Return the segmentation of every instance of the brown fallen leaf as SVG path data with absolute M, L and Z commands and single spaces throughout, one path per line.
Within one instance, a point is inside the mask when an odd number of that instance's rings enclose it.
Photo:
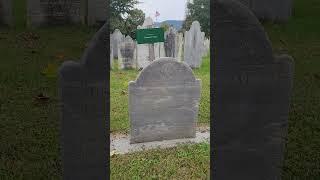
M 35 97 L 35 98 L 40 101 L 46 101 L 50 99 L 50 97 L 46 96 L 42 93 L 41 93 L 39 94 Z
M 127 94 L 127 92 L 123 90 L 121 91 L 121 95 L 123 95 Z

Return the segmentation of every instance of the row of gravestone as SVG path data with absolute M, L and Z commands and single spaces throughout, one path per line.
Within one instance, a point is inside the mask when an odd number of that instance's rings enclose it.
M 107 1 L 103 0 L 27 0 L 27 22 L 28 26 L 54 25 L 82 24 L 93 25 L 99 25 L 105 22 L 107 15 Z M 12 4 L 12 0 L 0 0 L 0 24 L 9 25 L 13 25 Z
M 210 47 L 210 43 L 209 39 L 205 39 L 205 36 L 201 29 L 199 22 L 196 21 L 192 23 L 190 30 L 185 32 L 185 41 L 181 33 L 177 33 L 175 29 L 171 26 L 165 34 L 165 43 L 143 44 L 137 44 L 130 36 L 125 37 L 117 28 L 110 36 L 110 60 L 111 68 L 113 68 L 113 58 L 117 58 L 118 60 L 119 69 L 139 69 L 144 68 L 152 62 L 152 61 L 161 57 L 172 57 L 179 62 L 183 61 L 191 67 L 194 68 L 200 68 L 202 61 L 202 57 L 208 53 Z M 149 27 L 153 27 L 153 22 L 151 18 L 147 18 L 144 23 L 144 26 L 140 26 L 137 28 Z

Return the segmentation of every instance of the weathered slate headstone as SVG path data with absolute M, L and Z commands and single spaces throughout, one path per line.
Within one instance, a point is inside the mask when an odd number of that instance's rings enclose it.
M 118 57 L 119 69 L 135 69 L 136 67 L 136 60 L 135 58 L 136 56 L 135 51 L 136 53 L 135 47 L 136 49 L 136 44 L 132 39 L 130 36 L 127 36 L 124 41 L 124 42 L 121 43 L 119 48 Z
M 203 34 L 202 34 L 200 25 L 198 21 L 194 21 L 191 26 L 190 30 L 185 32 L 184 52 L 184 62 L 190 66 L 192 68 L 199 68 L 201 65 L 202 61 L 203 41 Z
M 183 34 L 179 33 L 177 38 L 178 40 L 178 44 L 177 42 L 178 46 L 178 50 L 177 54 L 178 56 L 177 58 L 180 63 L 183 59 L 183 51 L 184 41 Z
M 98 25 L 104 23 L 107 17 L 108 3 L 108 1 L 106 0 L 86 0 L 88 1 L 87 4 L 87 24 L 90 25 Z
M 12 25 L 12 4 L 11 0 L 0 0 L 0 26 L 3 25 Z
M 108 130 L 109 122 L 106 121 L 109 116 L 109 112 L 107 105 L 109 102 L 107 85 L 109 77 L 109 70 L 108 53 L 107 48 L 109 41 L 107 25 L 104 25 L 95 36 L 82 58 L 80 63 L 70 61 L 63 63 L 59 70 L 59 93 L 61 104 L 61 130 L 62 176 L 64 180 L 77 179 L 77 180 L 100 179 L 109 179 L 108 175 L 109 145 L 107 142 L 109 138 Z
M 175 58 L 177 56 L 176 53 L 176 33 L 173 28 L 169 28 L 169 32 L 166 34 L 166 38 L 164 44 L 165 49 L 165 53 L 166 57 L 171 57 Z
M 136 81 L 129 83 L 129 113 L 131 128 L 131 143 L 135 143 L 173 139 L 186 138 L 190 138 L 195 137 L 200 95 L 201 81 L 195 78 L 191 69 L 188 65 L 176 61 L 172 58 L 161 58 L 153 62 L 141 71 Z
M 115 29 L 113 35 L 112 33 L 112 37 L 110 38 L 112 38 L 113 50 L 114 58 L 118 59 L 116 58 L 118 58 L 119 45 L 122 41 L 123 43 L 124 37 L 124 36 L 119 29 Z
M 269 179 L 275 180 L 280 179 L 281 165 L 283 158 L 283 149 L 287 132 L 287 126 L 289 102 L 293 76 L 293 59 L 287 55 L 277 56 L 273 55 L 272 48 L 270 43 L 263 28 L 252 12 L 238 1 L 228 0 L 215 0 L 213 3 L 213 48 L 211 53 L 214 54 L 213 64 L 215 73 L 211 83 L 213 88 L 213 122 L 213 137 L 212 166 L 214 170 L 212 175 L 213 179 L 228 179 L 246 180 Z
M 251 9 L 258 19 L 263 20 L 268 20 L 278 22 L 286 22 L 290 19 L 292 12 L 292 0 L 238 0 L 245 5 L 250 9 Z

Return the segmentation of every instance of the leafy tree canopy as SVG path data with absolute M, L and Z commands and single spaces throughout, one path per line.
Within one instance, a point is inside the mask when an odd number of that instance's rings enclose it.
M 136 30 L 137 26 L 143 24 L 145 17 L 145 15 L 143 11 L 135 8 L 135 5 L 139 3 L 139 1 L 137 0 L 110 0 L 110 12 L 109 16 L 110 20 L 110 30 L 112 33 L 115 29 L 119 29 L 123 34 L 129 35 L 134 38 L 134 31 Z
M 200 25 L 201 25 L 201 29 L 206 35 L 208 38 L 210 35 L 210 0 L 194 0 L 194 2 L 192 3 L 188 3 L 187 6 L 188 13 L 184 22 L 182 26 L 182 28 L 185 32 L 185 30 L 189 30 L 191 25 L 193 21 L 199 21 Z

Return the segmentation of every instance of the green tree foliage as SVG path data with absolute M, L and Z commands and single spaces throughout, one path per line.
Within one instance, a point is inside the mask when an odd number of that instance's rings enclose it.
M 119 29 L 123 34 L 125 34 L 129 35 L 133 37 L 133 34 L 138 25 L 140 25 L 144 22 L 145 16 L 144 12 L 141 10 L 135 8 L 134 6 L 138 3 L 139 3 L 138 0 L 110 0 L 110 7 L 109 5 L 110 11 L 109 15 L 110 21 L 110 30 L 112 33 L 115 29 Z
M 160 27 L 164 29 L 164 31 L 168 31 L 170 27 L 170 25 L 166 23 L 162 23 Z
M 210 35 L 210 0 L 194 0 L 194 3 L 188 3 L 187 6 L 188 11 L 189 11 L 183 24 L 182 27 L 183 30 L 189 30 L 191 25 L 193 21 L 199 21 L 200 25 L 201 25 L 201 29 L 206 35 L 208 38 Z

